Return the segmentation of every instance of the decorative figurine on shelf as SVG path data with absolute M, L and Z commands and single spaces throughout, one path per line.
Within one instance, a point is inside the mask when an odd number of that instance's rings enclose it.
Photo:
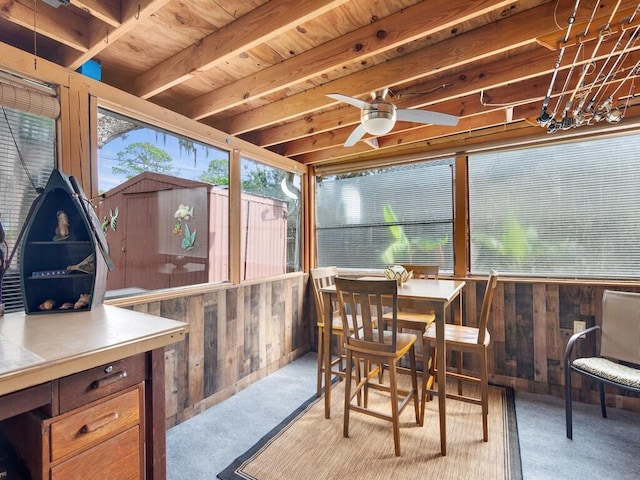
M 67 266 L 66 271 L 78 271 L 90 274 L 93 274 L 95 271 L 95 258 L 93 254 L 92 254 L 83 259 L 79 264 L 71 265 Z
M 89 294 L 81 294 L 79 298 L 75 303 L 74 305 L 74 309 L 79 309 L 87 307 L 89 305 L 91 297 Z
M 38 309 L 41 310 L 45 311 L 52 310 L 56 305 L 56 304 L 55 300 L 51 299 L 47 299 L 38 306 Z
M 53 238 L 54 241 L 58 241 L 67 239 L 69 235 L 69 221 L 67 215 L 64 211 L 60 210 L 57 213 L 57 226 L 55 230 L 55 235 Z

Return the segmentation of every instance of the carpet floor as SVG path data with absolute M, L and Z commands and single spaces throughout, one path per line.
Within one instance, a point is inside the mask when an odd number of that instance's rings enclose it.
M 566 439 L 564 429 L 564 404 L 562 399 L 545 395 L 515 392 L 515 403 L 523 476 L 523 480 L 546 480 L 569 479 L 591 480 L 614 479 L 618 480 L 637 479 L 640 466 L 640 414 L 613 408 L 608 408 L 609 418 L 601 419 L 598 406 L 574 403 L 574 441 Z M 167 431 L 167 480 L 215 480 L 217 474 L 248 450 L 315 393 L 316 355 L 309 353 L 221 403 Z M 388 434 L 389 443 L 381 446 L 393 455 L 392 435 Z M 478 422 L 478 434 L 481 435 L 481 426 Z M 489 444 L 494 439 L 490 433 Z M 436 430 L 433 438 L 439 438 Z M 341 429 L 337 436 L 342 439 Z M 381 426 L 388 428 L 384 421 Z

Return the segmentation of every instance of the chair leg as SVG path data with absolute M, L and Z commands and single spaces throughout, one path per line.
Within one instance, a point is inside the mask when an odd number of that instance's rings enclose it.
M 360 382 L 362 378 L 363 366 L 363 361 L 359 358 L 355 356 L 356 381 L 356 385 L 360 386 Z M 363 406 L 363 393 L 361 388 L 358 388 L 357 395 L 357 406 Z
M 417 370 L 415 349 L 412 345 L 410 352 L 410 365 L 412 385 L 412 395 L 413 399 L 416 423 L 420 425 L 420 418 L 421 420 L 420 411 L 420 407 L 418 395 L 417 374 Z
M 567 438 L 572 439 L 572 409 L 571 386 L 571 370 L 569 366 L 565 364 L 565 404 L 566 426 L 566 434 Z
M 339 352 L 338 350 L 339 359 L 338 368 L 341 372 L 342 371 L 346 372 L 346 359 L 344 346 L 344 342 L 345 338 L 343 334 L 339 334 L 338 336 L 339 348 Z M 344 366 L 344 371 L 343 369 Z
M 422 381 L 420 401 L 420 419 L 419 423 L 421 426 L 424 424 L 426 403 L 427 399 L 431 401 L 433 395 L 427 394 L 427 389 L 433 388 L 435 376 L 435 356 L 433 356 L 430 365 L 424 367 L 422 373 Z M 431 352 L 430 342 L 426 340 L 423 340 L 423 352 Z
M 317 377 L 317 397 L 320 397 L 322 393 L 322 381 L 324 366 L 324 361 L 323 350 L 324 346 L 323 341 L 323 334 L 322 327 L 318 327 L 318 340 Z
M 343 427 L 343 435 L 345 438 L 349 436 L 349 420 L 350 412 L 351 394 L 352 376 L 352 374 L 345 375 L 345 399 L 344 404 Z M 351 372 L 353 365 L 353 360 L 351 352 L 347 352 L 346 364 L 347 372 Z
M 397 376 L 396 373 L 396 360 L 394 359 L 388 364 L 391 403 L 392 417 L 393 431 L 395 455 L 400 457 L 399 421 L 398 404 Z
M 358 380 L 358 384 L 363 378 L 366 378 L 366 381 L 363 387 L 364 393 L 364 408 L 368 408 L 369 390 L 369 374 L 372 368 L 372 362 L 367 359 L 363 359 L 363 369 L 364 367 L 363 376 Z
M 599 382 L 600 399 L 601 409 L 601 413 L 603 418 L 607 418 L 606 408 L 605 397 L 604 384 L 603 382 Z
M 483 433 L 483 441 L 486 442 L 488 441 L 488 370 L 487 362 L 488 364 L 487 351 L 485 347 L 480 355 L 481 361 L 481 399 L 482 411 Z

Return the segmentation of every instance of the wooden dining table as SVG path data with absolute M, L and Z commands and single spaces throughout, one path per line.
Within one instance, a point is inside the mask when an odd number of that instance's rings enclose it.
M 436 308 L 436 342 L 437 388 L 427 392 L 438 397 L 440 426 L 441 454 L 446 456 L 446 349 L 444 331 L 450 304 L 457 299 L 459 303 L 460 318 L 462 311 L 462 297 L 461 293 L 465 285 L 465 281 L 455 280 L 410 279 L 398 287 L 398 298 L 427 303 Z M 331 400 L 331 333 L 332 320 L 334 313 L 332 297 L 336 292 L 335 285 L 322 288 L 324 302 L 325 322 L 323 347 L 324 351 L 325 418 L 330 418 Z M 367 279 L 376 278 L 381 280 L 385 277 L 364 277 Z M 424 373 L 423 382 L 427 379 L 428 375 Z

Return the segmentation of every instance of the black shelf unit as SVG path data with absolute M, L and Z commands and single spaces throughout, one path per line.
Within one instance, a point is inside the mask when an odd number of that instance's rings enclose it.
M 103 302 L 106 284 L 107 266 L 111 263 L 106 250 L 106 243 L 98 220 L 91 205 L 73 177 L 68 176 L 58 170 L 54 169 L 44 190 L 35 201 L 24 228 L 20 267 L 22 292 L 25 312 L 31 314 L 82 311 L 86 311 Z M 69 266 L 75 265 L 92 256 L 95 268 L 90 273 L 74 270 L 67 270 Z M 59 212 L 64 212 L 68 220 L 68 235 L 61 237 L 56 230 Z M 90 300 L 86 306 L 79 308 L 61 309 L 62 304 L 69 303 L 75 304 L 84 293 L 90 295 Z M 50 309 L 44 310 L 39 306 L 49 300 L 55 305 Z

